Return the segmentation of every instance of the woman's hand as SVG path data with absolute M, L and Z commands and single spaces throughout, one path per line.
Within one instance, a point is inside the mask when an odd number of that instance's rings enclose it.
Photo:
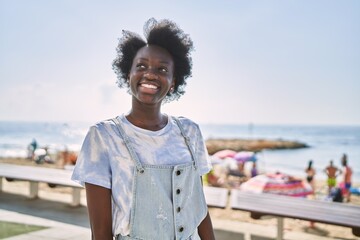
M 87 198 L 87 204 L 93 240 L 113 240 L 112 227 L 112 219 L 111 196 L 111 190 L 106 188 L 88 183 L 85 183 L 85 186 Z

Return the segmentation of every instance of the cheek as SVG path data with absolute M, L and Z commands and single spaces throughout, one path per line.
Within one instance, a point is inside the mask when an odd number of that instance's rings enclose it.
M 134 81 L 136 78 L 136 74 L 133 72 L 131 72 L 130 71 L 129 76 L 127 80 L 128 84 L 131 85 Z
M 135 89 L 136 87 L 135 80 L 134 82 L 133 78 L 130 78 L 128 81 L 128 85 L 131 90 Z

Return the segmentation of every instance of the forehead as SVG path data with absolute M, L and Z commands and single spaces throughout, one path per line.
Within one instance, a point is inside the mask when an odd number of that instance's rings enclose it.
M 166 63 L 173 64 L 173 60 L 171 54 L 165 49 L 161 47 L 154 45 L 146 45 L 138 50 L 137 54 L 135 55 L 135 59 L 140 59 L 153 60 Z

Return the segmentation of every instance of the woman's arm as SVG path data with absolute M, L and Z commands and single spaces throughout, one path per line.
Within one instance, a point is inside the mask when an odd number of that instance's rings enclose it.
M 91 229 L 92 233 L 92 240 L 113 240 L 112 231 L 112 220 L 111 197 L 111 190 L 106 188 L 95 185 L 89 183 L 85 183 L 85 187 L 86 191 L 88 212 L 89 216 Z
M 215 238 L 212 224 L 211 219 L 209 213 L 207 213 L 207 215 L 201 223 L 198 228 L 198 232 L 201 239 L 204 240 L 215 240 Z
M 207 214 L 205 218 L 203 220 L 198 227 L 198 231 L 199 235 L 202 240 L 215 240 L 215 238 L 212 224 L 211 219 L 208 211 Z M 201 179 L 201 183 L 203 186 L 202 178 L 199 179 Z

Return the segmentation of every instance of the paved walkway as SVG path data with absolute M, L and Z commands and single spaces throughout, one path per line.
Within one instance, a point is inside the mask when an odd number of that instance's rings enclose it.
M 3 210 L 0 209 L 0 221 L 7 221 L 26 224 L 43 226 L 48 228 L 44 230 L 36 231 L 8 238 L 6 240 L 66 240 L 80 240 L 91 239 L 89 228 L 82 227 L 74 225 L 46 219 L 23 214 L 11 211 Z
M 69 239 L 80 240 L 91 239 L 89 225 L 87 217 L 87 211 L 85 207 L 72 207 L 65 202 L 61 202 L 49 200 L 39 199 L 32 200 L 28 199 L 23 195 L 13 194 L 2 192 L 0 194 L 0 221 L 5 221 L 50 227 L 44 230 L 36 231 L 25 234 L 7 238 L 7 240 L 46 240 L 62 240 Z M 64 194 L 57 194 L 50 196 L 54 198 L 62 199 Z
M 5 187 L 5 192 L 0 192 L 0 221 L 6 221 L 22 223 L 49 227 L 48 229 L 37 231 L 8 238 L 5 240 L 86 240 L 91 239 L 87 213 L 84 195 L 81 201 L 84 205 L 80 207 L 71 207 L 69 204 L 71 200 L 70 194 L 58 193 L 40 192 L 40 199 L 31 200 L 26 197 L 24 193 L 24 189 L 19 189 L 11 188 L 9 193 Z M 258 224 L 248 223 L 241 223 L 228 220 L 212 219 L 217 240 L 266 240 L 275 239 L 276 235 L 276 228 L 273 226 L 263 226 Z M 285 231 L 284 235 L 284 239 L 289 240 L 319 240 L 334 239 L 301 232 L 293 232 Z

